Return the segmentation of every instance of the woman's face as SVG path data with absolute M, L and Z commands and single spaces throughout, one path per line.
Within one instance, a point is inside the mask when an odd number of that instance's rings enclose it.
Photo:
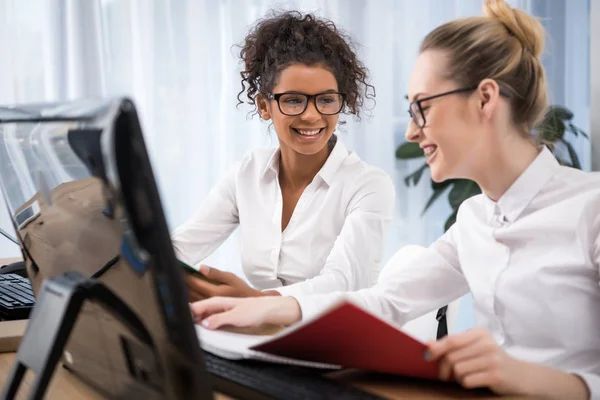
M 431 172 L 432 179 L 437 182 L 455 178 L 470 178 L 477 167 L 482 156 L 484 144 L 481 139 L 484 135 L 482 121 L 479 109 L 480 104 L 476 90 L 472 90 L 443 96 L 420 103 L 426 123 L 424 127 L 419 127 L 414 120 L 410 121 L 406 133 L 406 140 L 418 143 L 425 153 Z M 445 52 L 440 50 L 427 50 L 419 56 L 410 78 L 408 98 L 410 102 L 462 88 L 458 84 L 444 77 L 444 73 L 448 61 Z
M 279 98 L 279 103 L 274 99 L 268 99 L 261 96 L 258 102 L 258 106 L 261 117 L 266 120 L 271 119 L 279 140 L 281 147 L 303 155 L 311 155 L 328 151 L 327 144 L 333 134 L 340 114 L 330 115 L 324 115 L 317 110 L 316 102 L 320 110 L 327 112 L 333 112 L 342 106 L 339 96 L 326 93 L 339 91 L 336 77 L 328 70 L 320 66 L 309 66 L 301 64 L 293 64 L 284 69 L 280 74 L 277 82 L 272 91 L 273 95 L 286 94 Z M 308 95 L 323 94 L 316 99 L 314 97 L 309 99 L 305 110 L 298 115 L 285 115 L 300 112 L 304 107 L 305 98 L 301 94 Z

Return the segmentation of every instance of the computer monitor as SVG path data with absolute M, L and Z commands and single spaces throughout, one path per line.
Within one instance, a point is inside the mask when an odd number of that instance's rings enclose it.
M 63 354 L 63 364 L 86 382 L 110 397 L 187 399 L 212 397 L 210 383 L 189 308 L 184 280 L 173 251 L 165 218 L 135 107 L 131 100 L 120 99 L 79 101 L 57 104 L 41 104 L 0 108 L 0 185 L 23 255 L 29 277 L 37 294 L 43 279 L 57 277 L 66 272 L 75 271 L 100 281 L 134 311 L 152 337 L 155 348 L 151 349 L 129 332 L 127 328 L 103 308 L 91 302 L 83 306 Z

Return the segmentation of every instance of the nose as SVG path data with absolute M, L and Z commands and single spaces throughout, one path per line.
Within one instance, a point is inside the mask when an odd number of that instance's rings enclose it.
M 301 115 L 301 119 L 304 121 L 310 122 L 314 122 L 318 121 L 321 117 L 321 115 L 318 111 L 315 104 L 314 99 L 310 99 L 308 102 L 307 107 L 303 113 Z
M 421 133 L 421 129 L 417 127 L 413 120 L 411 119 L 410 118 L 405 134 L 405 139 L 410 142 L 418 142 L 420 139 Z

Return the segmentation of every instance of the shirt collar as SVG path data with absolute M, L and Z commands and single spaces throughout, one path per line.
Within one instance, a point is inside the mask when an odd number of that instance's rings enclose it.
M 542 149 L 534 160 L 497 202 L 484 195 L 484 201 L 489 222 L 495 217 L 503 217 L 506 221 L 510 223 L 514 222 L 547 182 L 553 176 L 560 165 L 550 150 L 544 145 Z
M 347 149 L 338 137 L 334 146 L 325 163 L 316 175 L 319 177 L 329 185 L 331 185 L 334 176 L 337 171 L 349 154 Z M 264 177 L 269 171 L 273 171 L 277 176 L 279 172 L 280 155 L 281 153 L 280 149 L 276 149 L 269 159 L 263 173 Z
M 282 153 L 278 147 L 273 153 L 269 159 L 263 172 L 263 177 L 270 171 L 274 172 L 277 177 L 279 170 L 280 153 Z
M 336 172 L 342 164 L 349 154 L 347 149 L 338 137 L 335 145 L 325 163 L 322 167 L 317 174 L 323 181 L 329 185 L 331 185 Z

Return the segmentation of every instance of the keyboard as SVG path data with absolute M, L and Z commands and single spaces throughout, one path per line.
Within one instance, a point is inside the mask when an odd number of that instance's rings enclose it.
M 301 400 L 308 399 L 329 399 L 344 400 L 348 399 L 381 400 L 382 398 L 346 384 L 334 381 L 321 375 L 324 371 L 317 369 L 282 365 L 250 360 L 240 360 L 232 361 L 204 352 L 204 358 L 206 369 L 212 376 L 214 382 L 213 389 L 226 395 L 240 398 Z
M 0 318 L 6 320 L 10 320 L 27 319 L 35 303 L 35 297 L 28 279 L 16 274 L 0 274 Z

